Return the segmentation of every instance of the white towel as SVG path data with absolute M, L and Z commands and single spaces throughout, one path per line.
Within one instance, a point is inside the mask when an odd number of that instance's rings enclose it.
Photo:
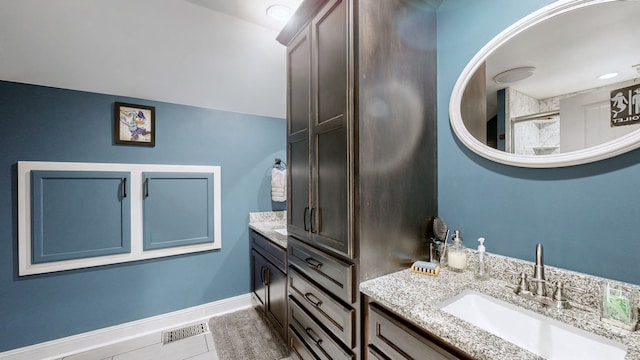
M 271 189 L 272 201 L 277 202 L 285 202 L 287 190 L 286 186 L 287 182 L 287 176 L 286 169 L 281 170 L 276 168 L 272 169 L 271 185 Z

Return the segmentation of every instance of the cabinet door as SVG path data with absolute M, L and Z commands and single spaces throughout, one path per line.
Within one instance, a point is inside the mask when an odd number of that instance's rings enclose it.
M 369 304 L 367 318 L 365 322 L 368 324 L 366 338 L 370 354 L 378 355 L 385 354 L 384 359 L 399 360 L 410 360 L 414 359 L 435 360 L 463 360 L 442 347 L 423 334 L 414 331 L 410 326 L 400 319 L 375 304 Z
M 259 254 L 259 253 L 252 249 L 251 252 L 251 289 L 256 299 L 262 305 L 266 304 L 267 297 L 267 293 L 266 280 L 268 268 L 266 259 Z
M 205 243 L 214 242 L 213 174 L 207 173 L 143 173 L 143 232 L 144 250 L 150 250 Z
M 288 127 L 289 195 L 288 230 L 291 235 L 331 251 L 351 257 L 353 253 L 349 237 L 349 164 L 348 119 L 350 115 L 348 108 L 349 100 L 348 42 L 347 1 L 335 0 L 327 3 L 306 28 L 292 42 L 287 49 L 288 67 Z
M 350 257 L 354 254 L 350 245 L 348 228 L 349 220 L 349 163 L 348 120 L 349 114 L 348 43 L 347 1 L 337 0 L 328 3 L 312 21 L 312 34 L 315 64 L 314 68 L 315 100 L 312 135 L 312 192 L 311 223 L 312 241 L 322 247 Z
M 270 263 L 267 263 L 267 295 L 266 312 L 271 322 L 284 340 L 286 338 L 287 314 L 287 284 L 286 275 L 283 273 L 276 267 Z
M 130 172 L 96 171 L 41 171 L 33 170 L 31 174 L 31 207 L 32 235 L 31 242 L 32 264 L 125 253 L 130 251 Z
M 288 79 L 288 130 L 287 139 L 289 188 L 288 201 L 288 232 L 303 239 L 307 239 L 309 230 L 310 192 L 309 131 L 311 111 L 311 43 L 309 28 L 306 28 L 287 49 Z

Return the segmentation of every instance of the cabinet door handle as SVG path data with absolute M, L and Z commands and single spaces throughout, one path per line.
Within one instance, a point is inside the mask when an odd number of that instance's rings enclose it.
M 149 178 L 146 178 L 145 181 L 145 193 L 144 198 L 149 197 Z
M 304 259 L 305 263 L 306 263 L 311 267 L 317 269 L 319 269 L 323 264 L 323 263 L 311 257 L 308 257 Z
M 262 266 L 261 273 L 261 281 L 263 285 L 267 286 L 268 284 L 268 274 L 267 270 L 268 270 L 266 266 Z
M 311 208 L 310 213 L 309 219 L 310 225 L 310 230 L 312 233 L 316 233 L 316 231 L 314 228 L 315 219 L 314 215 L 316 211 L 315 211 L 316 209 L 315 208 Z
M 261 273 L 260 278 L 262 284 L 264 285 L 264 265 L 261 269 Z
M 126 198 L 127 196 L 127 185 L 126 187 L 127 182 L 127 178 L 123 178 L 122 180 L 123 188 L 123 198 Z
M 309 231 L 309 228 L 307 222 L 307 216 L 309 211 L 309 207 L 308 206 L 304 208 L 303 219 L 303 223 L 304 229 L 305 231 Z
M 322 341 L 322 339 L 310 328 L 306 328 L 305 331 L 307 334 L 311 339 L 311 340 L 319 346 L 321 345 Z
M 322 301 L 316 297 L 316 296 L 311 293 L 308 293 L 304 294 L 305 299 L 315 307 L 319 307 L 322 305 Z M 315 298 L 315 302 L 314 300 Z

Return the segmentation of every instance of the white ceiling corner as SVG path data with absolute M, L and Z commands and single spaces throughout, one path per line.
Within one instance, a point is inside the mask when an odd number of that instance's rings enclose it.
M 269 18 L 266 14 L 266 10 L 270 5 L 279 4 L 285 5 L 289 7 L 294 11 L 298 8 L 302 0 L 213 0 L 185 0 L 187 1 L 202 6 L 211 10 L 229 15 L 251 23 L 259 25 L 275 31 L 279 31 L 284 27 L 285 23 Z

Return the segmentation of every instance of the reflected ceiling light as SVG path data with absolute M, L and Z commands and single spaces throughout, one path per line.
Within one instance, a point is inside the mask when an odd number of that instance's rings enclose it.
M 610 73 L 603 74 L 599 76 L 598 75 L 598 79 L 602 80 L 609 79 L 616 77 L 620 74 L 616 72 L 612 72 Z
M 267 15 L 271 18 L 275 20 L 284 22 L 290 18 L 293 13 L 292 9 L 287 6 L 280 4 L 275 4 L 268 7 L 266 11 Z
M 535 67 L 520 67 L 516 68 L 510 69 L 496 75 L 493 79 L 497 84 L 505 84 L 520 81 L 529 77 L 533 75 L 533 74 L 536 69 Z

